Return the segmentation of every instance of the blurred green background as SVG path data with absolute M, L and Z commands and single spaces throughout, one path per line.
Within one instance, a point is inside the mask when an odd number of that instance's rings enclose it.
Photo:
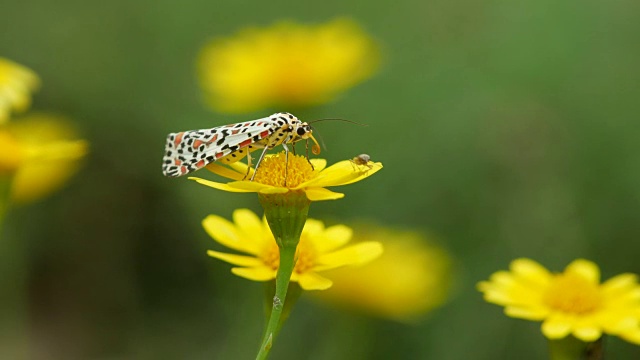
M 417 228 L 435 234 L 456 258 L 457 284 L 451 301 L 416 325 L 406 325 L 345 312 L 302 298 L 272 351 L 272 359 L 538 359 L 546 357 L 546 343 L 536 323 L 507 318 L 500 307 L 485 303 L 474 285 L 518 257 L 529 257 L 558 272 L 574 258 L 585 257 L 600 264 L 604 279 L 623 272 L 640 273 L 640 125 L 637 118 L 640 111 L 640 2 L 632 0 L 561 2 L 547 0 L 507 1 L 326 1 L 322 2 L 244 1 L 3 1 L 0 28 L 0 54 L 35 70 L 44 82 L 34 99 L 34 110 L 54 110 L 75 119 L 91 144 L 91 154 L 82 170 L 64 190 L 34 205 L 13 210 L 3 231 L 26 251 L 32 358 L 37 359 L 250 359 L 255 355 L 262 329 L 262 285 L 232 276 L 229 265 L 207 257 L 204 250 L 217 247 L 199 225 L 210 212 L 229 218 L 234 208 L 245 207 L 261 212 L 255 196 L 217 192 L 183 179 L 165 179 L 159 167 L 167 132 L 215 126 L 267 116 L 270 110 L 241 115 L 219 114 L 205 107 L 195 74 L 195 57 L 211 37 L 232 35 L 247 25 L 266 26 L 281 18 L 315 24 L 341 16 L 351 16 L 382 44 L 384 63 L 380 73 L 313 112 L 317 117 L 340 117 L 369 124 L 364 128 L 341 123 L 321 123 L 317 127 L 328 147 L 323 154 L 331 163 L 366 152 L 386 167 L 374 177 L 344 189 L 347 199 L 312 204 L 310 216 L 321 219 L 377 219 L 381 224 Z M 640 359 L 640 347 L 610 337 L 605 345 L 611 359 Z

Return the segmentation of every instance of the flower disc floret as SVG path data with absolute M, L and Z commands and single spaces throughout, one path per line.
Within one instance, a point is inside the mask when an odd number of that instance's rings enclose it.
M 260 171 L 257 172 L 254 181 L 263 184 L 277 187 L 283 184 L 290 188 L 295 188 L 299 185 L 309 180 L 313 177 L 313 169 L 311 164 L 304 156 L 288 156 L 288 163 L 286 160 L 287 157 L 283 151 L 274 156 L 265 158 L 261 165 Z

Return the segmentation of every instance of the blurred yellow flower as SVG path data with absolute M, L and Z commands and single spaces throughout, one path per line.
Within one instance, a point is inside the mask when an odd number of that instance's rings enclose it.
M 8 120 L 11 111 L 24 111 L 29 107 L 31 100 L 30 95 L 39 85 L 39 80 L 36 74 L 29 69 L 23 66 L 4 58 L 0 57 L 0 125 Z
M 248 112 L 267 107 L 285 107 L 292 108 L 320 104 L 331 100 L 339 93 L 369 77 L 378 69 L 380 60 L 378 46 L 353 20 L 343 18 L 315 26 L 303 25 L 288 21 L 281 21 L 267 28 L 246 28 L 234 37 L 215 39 L 205 46 L 199 57 L 198 64 L 201 85 L 211 105 L 219 111 L 232 112 Z
M 326 168 L 326 159 L 308 159 L 304 156 L 289 154 L 289 161 L 287 166 L 285 152 L 274 155 L 265 156 L 253 181 L 249 181 L 254 169 L 248 169 L 246 164 L 239 162 L 229 164 L 229 168 L 213 163 L 207 165 L 207 169 L 221 176 L 234 180 L 228 183 L 220 183 L 194 177 L 188 178 L 201 184 L 221 190 L 232 192 L 256 192 L 262 194 L 282 194 L 290 192 L 304 192 L 309 200 L 313 201 L 330 200 L 342 198 L 344 194 L 330 191 L 324 187 L 347 185 L 364 179 L 382 169 L 382 163 L 370 162 L 366 165 L 358 165 L 349 160 L 342 161 Z
M 570 334 L 585 342 L 592 342 L 600 338 L 603 332 L 620 337 L 633 343 L 640 344 L 640 286 L 636 275 L 627 273 L 616 276 L 600 284 L 600 270 L 596 264 L 588 260 L 578 259 L 569 264 L 563 273 L 553 274 L 532 259 L 520 258 L 511 262 L 510 271 L 500 271 L 493 274 L 488 281 L 479 282 L 478 288 L 484 295 L 485 300 L 505 307 L 505 314 L 511 317 L 543 322 L 542 331 L 546 337 L 553 340 L 563 338 Z
M 45 196 L 62 186 L 76 171 L 79 165 L 78 161 L 87 154 L 88 145 L 86 141 L 77 139 L 77 133 L 65 119 L 51 115 L 39 114 L 33 114 L 0 126 L 0 176 L 8 176 L 12 178 L 11 191 L 12 200 L 18 203 L 29 202 Z
M 371 314 L 377 316 L 403 322 L 410 322 L 444 303 L 449 295 L 451 286 L 451 258 L 445 250 L 428 241 L 423 234 L 417 232 L 385 228 L 375 226 L 355 227 L 355 241 L 375 241 L 384 244 L 384 253 L 379 258 L 361 267 L 350 269 L 338 269 L 327 272 L 325 276 L 334 282 L 334 286 L 327 291 L 315 294 L 324 301 Z
M 323 290 L 332 286 L 332 281 L 317 273 L 339 267 L 361 265 L 374 259 L 382 254 L 382 245 L 377 242 L 363 242 L 347 247 L 343 247 L 351 238 L 353 230 L 343 225 L 337 225 L 326 228 L 322 222 L 314 219 L 306 220 L 296 252 L 296 262 L 290 281 L 298 282 L 303 290 Z M 219 243 L 231 249 L 251 255 L 249 256 L 225 253 L 209 250 L 208 255 L 239 266 L 231 269 L 233 274 L 255 281 L 266 281 L 275 279 L 280 261 L 279 250 L 268 224 L 248 209 L 237 209 L 233 215 L 235 224 L 215 215 L 210 215 L 203 220 L 203 226 L 209 235 Z

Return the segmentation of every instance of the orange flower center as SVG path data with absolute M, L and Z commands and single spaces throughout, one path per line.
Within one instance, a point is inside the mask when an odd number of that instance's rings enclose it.
M 314 175 L 312 167 L 307 158 L 303 156 L 290 153 L 288 156 L 288 163 L 287 165 L 285 152 L 281 152 L 274 156 L 266 158 L 261 162 L 254 181 L 262 184 L 280 187 L 286 186 L 288 188 L 293 188 L 304 182 L 310 180 Z
M 303 237 L 296 250 L 296 264 L 294 270 L 297 273 L 301 274 L 307 272 L 313 268 L 315 264 L 316 253 L 311 243 L 310 245 Z M 260 257 L 265 265 L 275 270 L 279 269 L 280 259 L 279 250 L 275 242 L 260 256 Z
M 313 268 L 315 264 L 315 250 L 311 244 L 302 237 L 297 248 L 297 259 L 294 271 L 300 274 L 307 272 Z
M 552 308 L 566 313 L 577 314 L 584 314 L 592 312 L 599 308 L 602 302 L 601 295 L 599 291 L 599 287 L 586 279 L 576 274 L 568 273 L 557 275 L 543 297 L 545 303 Z
M 276 271 L 279 267 L 280 259 L 279 250 L 277 245 L 274 241 L 273 244 L 262 254 L 261 259 L 265 265 Z

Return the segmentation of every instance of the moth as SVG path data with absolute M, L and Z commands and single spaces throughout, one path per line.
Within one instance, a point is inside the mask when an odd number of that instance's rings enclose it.
M 259 166 L 268 150 L 282 144 L 288 157 L 288 144 L 292 145 L 299 141 L 311 139 L 315 144 L 312 148 L 312 152 L 316 155 L 320 153 L 320 147 L 313 135 L 313 129 L 307 122 L 303 122 L 290 113 L 280 112 L 264 118 L 250 121 L 216 127 L 209 129 L 192 130 L 174 133 L 170 133 L 167 137 L 162 165 L 163 174 L 168 177 L 179 177 L 200 169 L 213 162 L 218 162 L 226 164 L 233 163 L 247 157 L 249 167 L 251 167 L 251 152 L 259 149 L 263 149 L 256 164 L 254 173 L 251 180 L 255 177 Z

